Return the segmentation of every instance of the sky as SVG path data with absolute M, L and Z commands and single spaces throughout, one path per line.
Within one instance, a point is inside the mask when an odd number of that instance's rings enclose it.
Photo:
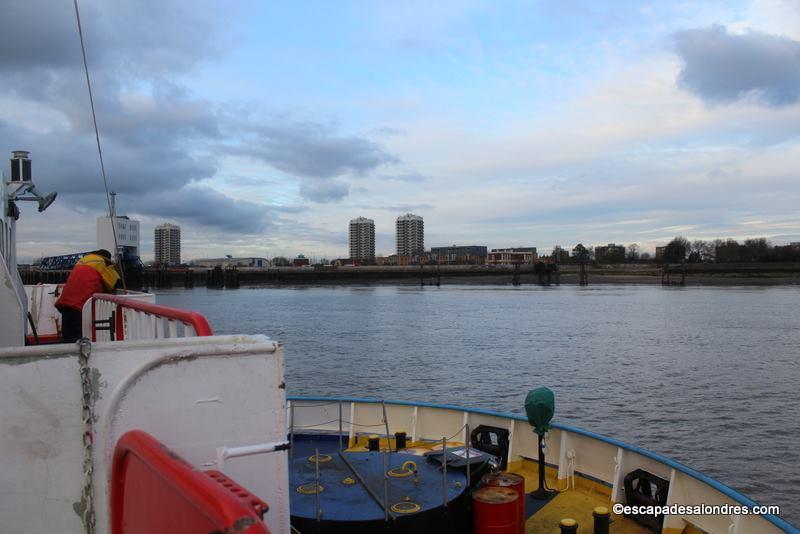
M 109 188 L 117 193 L 117 212 L 141 220 L 142 259 L 153 259 L 153 227 L 166 221 L 182 226 L 183 259 L 225 255 L 346 258 L 348 221 L 361 215 L 375 220 L 377 254 L 393 254 L 395 218 L 409 211 L 425 218 L 425 245 L 537 246 L 543 252 L 556 245 L 636 243 L 646 252 L 678 235 L 693 239 L 766 237 L 776 244 L 800 240 L 800 3 L 795 0 L 607 2 L 579 1 L 216 2 L 203 0 L 79 0 Z M 58 193 L 58 200 L 43 214 L 24 202 L 17 230 L 20 261 L 96 247 L 96 218 L 107 210 L 73 8 L 71 0 L 5 0 L 0 7 L 5 24 L 0 38 L 0 152 L 30 149 L 37 188 Z

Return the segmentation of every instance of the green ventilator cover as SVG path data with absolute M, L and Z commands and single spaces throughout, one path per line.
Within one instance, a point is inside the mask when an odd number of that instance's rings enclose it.
M 525 401 L 525 408 L 529 423 L 533 426 L 536 433 L 541 436 L 550 429 L 550 422 L 554 414 L 555 406 L 553 392 L 548 388 L 544 387 L 540 387 L 530 391 L 527 395 Z

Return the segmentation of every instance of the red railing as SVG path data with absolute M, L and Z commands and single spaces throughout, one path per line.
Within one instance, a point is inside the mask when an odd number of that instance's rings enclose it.
M 140 430 L 131 430 L 120 437 L 113 455 L 110 496 L 111 534 L 163 534 L 207 532 L 253 534 L 270 534 L 262 519 L 268 508 L 267 504 L 219 472 L 202 472 L 197 470 L 150 435 Z
M 91 340 L 98 341 L 98 331 L 108 331 L 108 339 L 115 341 L 141 339 L 155 339 L 181 337 L 210 336 L 214 334 L 206 318 L 200 313 L 155 304 L 123 296 L 106 294 L 96 294 L 92 296 L 91 309 Z

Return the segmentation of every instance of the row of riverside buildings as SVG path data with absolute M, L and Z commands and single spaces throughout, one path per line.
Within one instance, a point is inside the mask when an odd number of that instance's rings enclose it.
M 412 257 L 424 253 L 424 222 L 422 217 L 409 213 L 396 218 L 396 255 Z M 373 220 L 363 217 L 359 217 L 350 221 L 349 228 L 349 245 L 350 259 L 365 262 L 374 262 L 376 257 L 375 252 L 375 225 Z
M 377 257 L 375 253 L 375 223 L 371 218 L 359 217 L 349 221 L 349 258 L 338 262 L 348 264 L 409 265 L 433 263 L 442 264 L 531 264 L 538 260 L 536 247 L 524 247 L 501 249 L 493 249 L 489 253 L 486 246 L 472 245 L 461 246 L 433 247 L 426 252 L 424 241 L 424 221 L 422 217 L 409 213 L 398 217 L 395 222 L 396 254 L 386 257 Z

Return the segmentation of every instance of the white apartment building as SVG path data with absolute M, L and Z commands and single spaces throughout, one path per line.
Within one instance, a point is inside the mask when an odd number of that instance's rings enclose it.
M 412 256 L 424 253 L 424 223 L 422 217 L 408 213 L 397 218 L 396 223 L 396 251 L 398 256 Z
M 375 226 L 373 220 L 363 217 L 350 220 L 349 227 L 349 250 L 351 259 L 358 260 L 374 261 L 375 257 Z
M 156 263 L 163 265 L 177 265 L 181 263 L 181 230 L 179 226 L 166 223 L 156 226 L 154 233 L 154 254 Z
M 120 251 L 115 251 L 114 240 L 114 234 L 111 223 L 111 218 L 106 216 L 97 218 L 97 241 L 98 249 L 106 249 L 114 255 L 119 252 L 129 256 L 140 256 L 140 242 L 139 221 L 131 219 L 127 216 L 115 216 L 117 243 L 120 248 Z

